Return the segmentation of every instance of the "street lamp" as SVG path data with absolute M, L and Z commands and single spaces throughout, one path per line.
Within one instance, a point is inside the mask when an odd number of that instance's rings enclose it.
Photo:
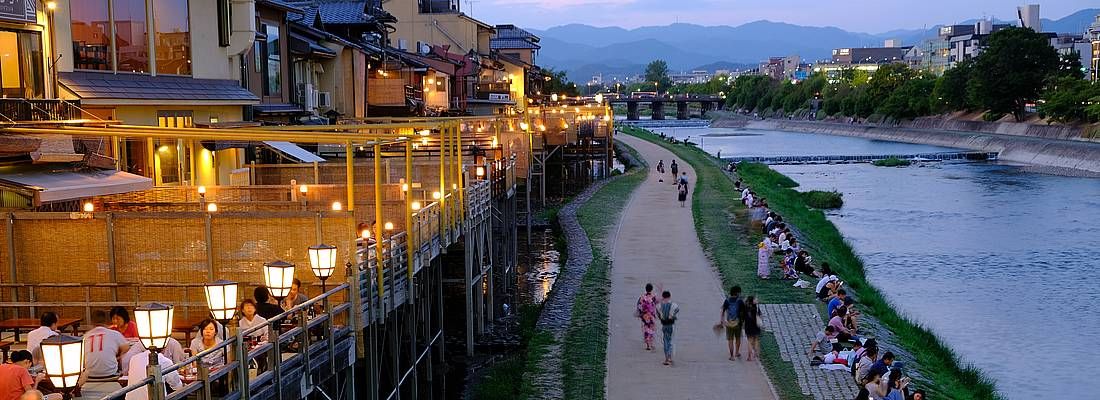
M 322 293 L 327 292 L 326 281 L 333 273 L 336 266 L 337 252 L 337 247 L 326 244 L 318 244 L 309 247 L 308 252 L 312 271 L 317 278 L 321 280 L 322 289 Z
M 204 290 L 208 307 L 211 313 L 211 317 L 225 324 L 234 317 L 237 309 L 236 307 L 238 296 L 238 283 L 222 279 L 205 285 Z
M 263 267 L 265 282 L 273 297 L 281 302 L 290 292 L 294 277 L 295 265 L 281 260 L 265 263 Z
M 46 374 L 55 388 L 63 390 L 71 389 L 76 387 L 83 368 L 84 355 L 82 338 L 66 335 L 56 335 L 42 340 L 40 347 Z
M 141 342 L 151 353 L 151 365 L 158 364 L 156 355 L 157 349 L 161 349 L 165 347 L 172 332 L 172 321 L 174 314 L 174 306 L 158 303 L 151 303 L 134 309 L 134 319 L 138 329 L 138 335 Z

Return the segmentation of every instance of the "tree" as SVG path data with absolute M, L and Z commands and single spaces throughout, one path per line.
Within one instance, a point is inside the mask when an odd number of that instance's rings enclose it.
M 1048 38 L 1028 28 L 1008 28 L 993 33 L 989 38 L 989 44 L 975 60 L 968 84 L 968 93 L 974 103 L 988 110 L 990 115 L 995 116 L 1011 113 L 1018 122 L 1024 119 L 1026 105 L 1037 100 L 1043 89 L 1047 78 L 1059 69 L 1059 58 L 1057 52 L 1050 44 Z
M 1044 95 L 1044 101 L 1039 106 L 1040 115 L 1048 118 L 1053 122 L 1067 123 L 1083 120 L 1094 122 L 1095 118 L 1090 118 L 1086 109 L 1090 100 L 1095 97 L 1100 97 L 1100 86 L 1089 82 L 1077 77 L 1069 76 L 1063 76 L 1053 81 Z
M 566 71 L 556 71 L 550 68 L 545 69 L 546 76 L 550 78 L 550 79 L 544 83 L 542 91 L 547 94 L 555 94 L 573 96 L 577 96 L 579 93 L 578 89 L 575 84 L 569 81 Z
M 973 108 L 971 103 L 968 98 L 967 89 L 970 77 L 973 69 L 971 60 L 966 60 L 957 63 L 955 67 L 947 70 L 944 73 L 935 83 L 935 88 L 930 100 L 932 111 L 938 112 L 968 110 Z
M 936 84 L 936 79 L 930 75 L 920 74 L 907 80 L 889 94 L 876 109 L 876 113 L 882 114 L 897 119 L 910 119 L 930 114 L 930 103 L 927 99 L 932 95 Z
M 650 83 L 657 82 L 659 85 L 658 91 L 661 89 L 668 90 L 671 86 L 671 81 L 668 75 L 668 67 L 665 61 L 659 59 L 651 62 L 647 65 L 645 73 L 645 80 Z
M 1074 51 L 1067 54 L 1063 54 L 1059 56 L 1059 67 L 1055 79 L 1059 77 L 1070 77 L 1082 79 L 1084 78 L 1083 66 L 1081 62 L 1081 57 L 1079 53 Z

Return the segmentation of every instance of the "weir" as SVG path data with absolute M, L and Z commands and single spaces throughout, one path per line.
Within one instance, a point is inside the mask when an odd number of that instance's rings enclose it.
M 791 164 L 821 164 L 844 163 L 870 163 L 876 161 L 894 158 L 906 160 L 921 161 L 950 161 L 954 160 L 989 161 L 998 160 L 998 153 L 994 152 L 939 152 L 935 153 L 897 154 L 862 155 L 825 155 L 803 156 L 772 156 L 750 157 L 724 157 L 723 160 L 734 162 L 750 162 L 774 165 Z

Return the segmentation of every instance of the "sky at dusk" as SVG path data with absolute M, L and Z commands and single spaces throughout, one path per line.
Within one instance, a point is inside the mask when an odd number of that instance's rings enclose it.
M 460 0 L 463 11 L 490 24 L 512 23 L 524 27 L 540 29 L 573 23 L 631 28 L 642 26 L 665 25 L 678 22 L 705 25 L 737 25 L 762 19 L 811 26 L 833 26 L 854 32 L 879 33 L 896 29 L 913 29 L 989 16 L 1006 19 L 1016 19 L 1016 6 L 1025 3 L 1002 0 L 705 0 Z M 1049 0 L 1040 2 L 1042 18 L 1058 19 L 1081 9 L 1100 4 L 1089 0 Z

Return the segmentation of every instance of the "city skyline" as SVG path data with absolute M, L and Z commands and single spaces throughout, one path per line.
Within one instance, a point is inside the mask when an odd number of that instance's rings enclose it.
M 1014 20 L 1016 7 L 1026 2 L 1013 3 L 995 0 L 980 0 L 962 3 L 945 0 L 927 0 L 919 8 L 900 1 L 857 0 L 846 2 L 840 8 L 838 2 L 811 2 L 803 0 L 779 0 L 763 3 L 715 0 L 695 0 L 684 2 L 670 2 L 663 0 L 558 0 L 552 1 L 520 0 L 461 0 L 463 9 L 476 18 L 488 21 L 503 21 L 534 29 L 545 29 L 568 24 L 583 24 L 603 27 L 614 26 L 630 29 L 647 26 L 660 26 L 676 23 L 687 23 L 701 25 L 737 25 L 762 20 L 812 26 L 831 26 L 849 31 L 875 34 L 900 29 L 919 29 L 941 24 L 948 24 L 984 17 L 991 17 L 1003 20 Z M 1040 2 L 1042 18 L 1059 19 L 1087 7 L 1083 2 L 1072 0 L 1053 0 Z

